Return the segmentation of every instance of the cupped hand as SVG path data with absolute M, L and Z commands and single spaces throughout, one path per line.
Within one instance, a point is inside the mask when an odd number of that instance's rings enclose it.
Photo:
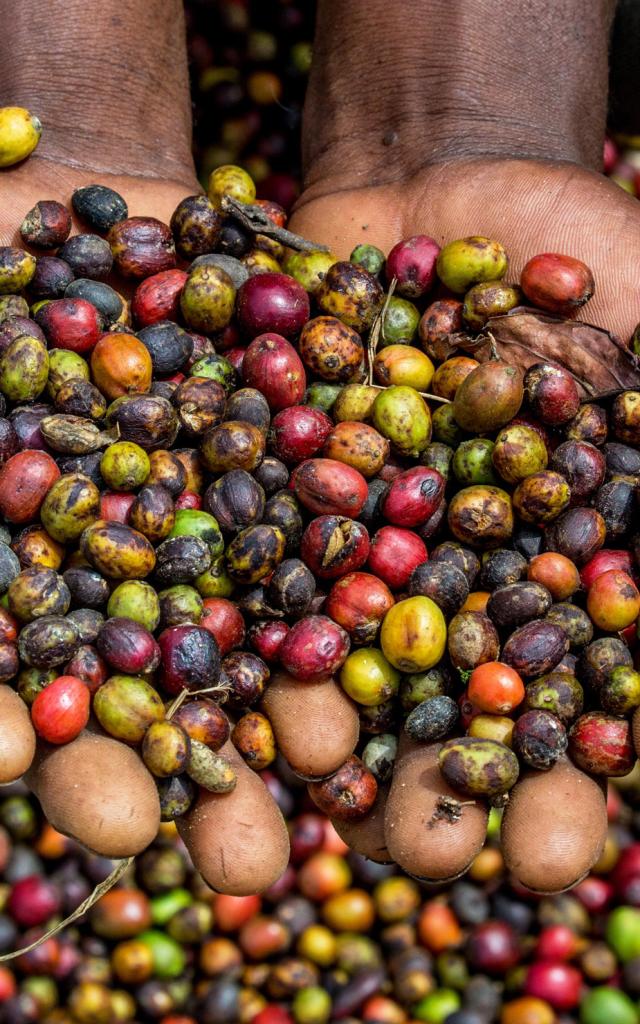
M 36 739 L 27 709 L 13 689 L 3 685 L 0 689 L 0 785 L 23 775 L 53 826 L 102 856 L 118 858 L 140 854 L 156 835 L 160 821 L 160 807 L 155 783 L 136 750 L 104 734 L 94 721 L 74 740 L 59 748 Z M 285 823 L 271 795 L 258 777 L 230 750 L 238 781 L 234 791 L 223 796 L 203 792 L 180 828 L 196 867 L 213 888 L 221 892 L 243 894 L 265 889 L 279 877 L 286 867 L 289 847 Z M 69 206 L 73 190 L 95 182 L 116 189 L 127 202 L 130 216 L 153 216 L 167 223 L 180 200 L 201 190 L 195 176 L 186 171 L 182 180 L 109 174 L 89 168 L 72 167 L 35 156 L 11 171 L 0 172 L 0 245 L 23 245 L 18 228 L 25 215 L 39 199 L 55 199 Z
M 152 216 L 168 223 L 176 206 L 184 197 L 201 191 L 197 178 L 186 171 L 182 180 L 160 177 L 112 174 L 82 166 L 70 166 L 36 154 L 17 167 L 0 172 L 0 245 L 23 245 L 19 232 L 20 225 L 27 212 L 40 200 L 56 200 L 70 207 L 71 195 L 75 189 L 91 184 L 101 184 L 112 188 L 121 194 L 128 204 L 129 216 Z
M 357 244 L 368 241 L 387 253 L 398 240 L 417 234 L 428 234 L 441 244 L 468 235 L 486 235 L 503 243 L 509 256 L 508 280 L 516 282 L 526 261 L 539 252 L 559 252 L 580 258 L 592 268 L 596 283 L 595 295 L 579 316 L 628 340 L 640 318 L 640 292 L 636 270 L 640 256 L 640 204 L 604 177 L 575 164 L 509 159 L 471 159 L 432 165 L 411 178 L 383 185 L 343 188 L 339 175 L 314 181 L 301 196 L 291 221 L 292 229 L 310 239 L 329 245 L 338 256 L 346 259 Z M 559 891 L 576 883 L 596 862 L 605 840 L 607 824 L 603 787 L 564 759 L 548 773 L 526 771 L 510 795 L 502 830 L 503 851 L 508 868 L 525 884 L 540 891 Z M 395 860 L 412 875 L 439 881 L 460 874 L 483 846 L 486 816 L 476 802 L 461 806 L 459 817 L 438 811 L 440 797 L 452 796 L 435 767 L 435 749 L 410 745 L 401 750 L 389 793 L 385 789 L 368 820 L 341 832 L 355 848 L 377 859 Z
M 540 252 L 557 252 L 577 257 L 591 267 L 597 284 L 594 297 L 580 313 L 581 318 L 616 333 L 623 340 L 628 340 L 640 319 L 640 291 L 637 268 L 640 257 L 640 203 L 602 175 L 572 163 L 484 158 L 431 165 L 413 177 L 379 186 L 343 189 L 339 176 L 314 182 L 301 196 L 291 221 L 292 229 L 311 239 L 327 244 L 342 258 L 347 258 L 355 245 L 367 241 L 387 252 L 398 240 L 417 234 L 429 234 L 440 244 L 469 235 L 484 235 L 501 241 L 509 256 L 508 280 L 516 282 L 526 261 Z
M 57 828 L 72 835 L 95 851 L 107 856 L 125 856 L 140 852 L 154 836 L 159 822 L 159 804 L 151 778 L 141 762 L 132 751 L 105 738 L 103 743 L 93 744 L 84 735 L 64 748 L 53 748 L 38 742 L 35 760 L 28 773 L 28 783 L 44 804 Z M 35 155 L 17 167 L 0 173 L 0 244 L 23 246 L 19 231 L 22 219 L 38 200 L 54 199 L 70 207 L 71 193 L 80 186 L 95 183 L 106 184 L 120 192 L 128 203 L 130 215 L 151 215 L 168 220 L 175 205 L 197 187 L 197 182 L 179 182 L 106 174 L 87 168 L 73 167 Z M 30 724 L 23 722 L 21 730 L 11 729 L 9 719 L 4 716 L 1 743 L 5 771 L 2 775 L 21 774 L 34 752 L 34 743 L 29 737 Z

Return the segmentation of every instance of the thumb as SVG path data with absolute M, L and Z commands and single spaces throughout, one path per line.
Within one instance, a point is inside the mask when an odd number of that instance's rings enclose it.
M 484 844 L 489 811 L 484 801 L 461 801 L 460 794 L 449 787 L 440 773 L 438 762 L 439 744 L 416 744 L 402 735 L 385 812 L 385 832 L 387 848 L 391 857 L 410 875 L 427 881 L 446 881 L 457 877 L 463 873 Z

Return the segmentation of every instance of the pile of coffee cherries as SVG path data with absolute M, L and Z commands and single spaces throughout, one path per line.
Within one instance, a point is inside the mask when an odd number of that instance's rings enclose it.
M 608 795 L 609 829 L 605 850 L 594 871 L 570 894 L 539 899 L 509 881 L 499 849 L 494 815 L 486 848 L 475 858 L 467 877 L 445 888 L 425 889 L 393 867 L 376 864 L 350 852 L 283 767 L 277 766 L 261 774 L 289 821 L 291 860 L 282 878 L 261 897 L 213 894 L 194 871 L 171 823 L 162 826 L 160 835 L 117 887 L 104 896 L 85 918 L 10 964 L 0 966 L 0 1019 L 10 1024 L 117 1024 L 134 1020 L 176 1024 L 325 1024 L 330 1020 L 370 1024 L 492 1024 L 569 1024 L 579 1018 L 582 1024 L 637 1024 L 636 1002 L 640 994 L 640 844 L 638 840 L 638 780 Z M 15 785 L 4 790 L 0 806 L 0 954 L 28 943 L 77 905 L 110 870 L 111 862 L 90 855 L 44 823 L 34 799 Z
M 158 786 L 165 821 L 184 815 L 201 787 L 224 794 L 236 785 L 234 767 L 217 752 L 229 737 L 231 709 L 234 745 L 253 769 L 268 768 L 280 748 L 321 809 L 343 824 L 366 818 L 393 766 L 398 742 L 443 743 L 437 758 L 445 782 L 462 798 L 502 804 L 523 769 L 550 770 L 568 753 L 577 768 L 600 775 L 625 776 L 635 764 L 630 718 L 640 703 L 640 679 L 632 657 L 640 599 L 634 578 L 640 549 L 633 533 L 640 466 L 640 390 L 619 392 L 608 404 L 582 400 L 576 381 L 564 366 L 539 360 L 524 371 L 496 356 L 482 363 L 468 354 L 487 324 L 526 302 L 549 314 L 575 314 L 594 293 L 593 274 L 579 259 L 555 253 L 532 256 L 517 285 L 506 283 L 508 257 L 498 240 L 472 236 L 440 246 L 426 235 L 400 241 L 387 256 L 371 245 L 359 245 L 348 262 L 280 234 L 287 216 L 274 202 L 255 201 L 255 186 L 244 170 L 224 165 L 211 174 L 208 194 L 183 199 L 168 225 L 149 217 L 129 217 L 124 198 L 100 184 L 80 188 L 72 197 L 73 210 L 88 231 L 70 237 L 70 210 L 45 199 L 27 213 L 20 231 L 26 248 L 0 248 L 0 511 L 7 526 L 0 548 L 0 680 L 21 695 L 38 735 L 53 745 L 71 742 L 93 716 L 107 734 L 139 749 Z M 130 303 L 104 280 L 113 272 L 135 285 Z M 459 816 L 461 803 L 452 797 L 437 813 Z M 265 234 L 246 226 L 249 214 L 261 215 Z

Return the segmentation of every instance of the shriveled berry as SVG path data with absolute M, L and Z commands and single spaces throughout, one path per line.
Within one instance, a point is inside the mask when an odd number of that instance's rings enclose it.
M 90 227 L 97 231 L 105 233 L 117 223 L 127 218 L 128 214 L 127 204 L 120 194 L 107 186 L 95 184 L 81 187 L 72 192 L 71 201 L 75 213 Z
M 531 767 L 537 770 L 549 770 L 566 750 L 568 741 L 565 728 L 555 715 L 545 710 L 531 710 L 520 716 L 515 724 L 512 736 L 512 745 L 515 753 Z
M 54 200 L 40 200 L 35 205 L 26 215 L 20 227 L 20 235 L 26 244 L 45 250 L 58 248 L 66 241 L 71 229 L 71 217 L 67 208 L 62 204 Z
M 359 758 L 354 755 L 348 759 L 338 771 L 327 780 L 310 783 L 308 787 L 310 796 L 323 813 L 340 821 L 356 821 L 364 817 L 372 807 L 377 793 L 376 779 Z
M 452 731 L 459 718 L 459 711 L 457 703 L 451 698 L 445 695 L 438 695 L 422 702 L 410 712 L 405 722 L 405 730 L 412 739 L 423 742 L 433 742 L 443 738 Z

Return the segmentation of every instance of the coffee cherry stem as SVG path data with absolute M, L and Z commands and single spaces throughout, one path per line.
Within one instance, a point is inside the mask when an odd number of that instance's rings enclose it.
M 447 398 L 429 393 L 427 392 L 417 391 L 417 394 L 424 398 L 443 404 L 451 404 L 451 400 Z M 387 389 L 393 385 L 386 385 L 384 386 L 372 384 L 370 386 L 377 390 L 382 390 L 380 391 L 389 390 Z
M 229 687 L 218 683 L 210 687 L 203 688 L 198 690 L 189 690 L 185 688 L 178 693 L 166 712 L 165 716 L 167 720 L 171 719 L 182 705 L 187 698 L 192 699 L 199 695 L 216 693 L 217 694 L 228 695 Z
M 69 915 L 27 946 L 4 954 L 0 956 L 0 963 L 8 962 L 37 948 L 76 921 L 92 908 L 97 901 L 117 884 L 134 862 L 135 857 L 128 857 L 117 862 L 115 867 L 105 879 L 95 887 L 88 897 Z
M 395 290 L 397 282 L 397 278 L 393 277 L 390 283 L 388 291 L 383 305 L 376 317 L 371 329 L 369 336 L 367 352 L 368 358 L 368 370 L 367 383 L 373 387 L 373 371 L 374 363 L 383 327 L 384 322 L 390 302 Z
M 329 247 L 308 240 L 297 234 L 275 224 L 267 214 L 259 206 L 239 201 L 228 195 L 223 195 L 221 205 L 222 211 L 237 220 L 242 227 L 256 234 L 264 235 L 292 249 L 310 252 L 314 251 L 329 252 Z

